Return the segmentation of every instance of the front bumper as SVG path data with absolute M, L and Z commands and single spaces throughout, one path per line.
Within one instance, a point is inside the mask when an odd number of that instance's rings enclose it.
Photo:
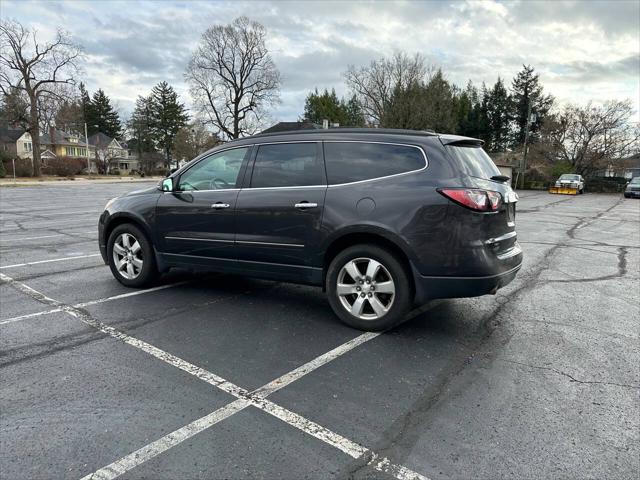
M 640 198 L 640 191 L 625 191 L 623 195 L 627 198 Z
M 482 276 L 424 276 L 414 269 L 413 273 L 416 290 L 415 303 L 422 304 L 434 299 L 475 297 L 490 294 L 495 294 L 497 290 L 509 284 L 515 277 L 522 265 L 523 255 L 521 248 L 516 244 L 517 250 L 509 255 L 508 263 L 511 267 L 507 270 L 495 274 Z
M 101 215 L 98 224 L 98 240 L 100 253 L 102 257 L 105 264 L 108 264 L 107 253 L 107 240 L 105 237 L 105 228 L 106 220 L 109 214 L 105 210 Z

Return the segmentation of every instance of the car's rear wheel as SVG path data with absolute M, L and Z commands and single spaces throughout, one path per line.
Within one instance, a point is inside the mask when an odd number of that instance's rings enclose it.
M 363 244 L 350 247 L 338 254 L 331 263 L 327 272 L 326 285 L 329 301 L 336 315 L 346 324 L 359 329 L 373 331 L 386 330 L 401 322 L 409 310 L 411 304 L 412 290 L 408 275 L 402 263 L 392 254 L 379 246 Z
M 136 226 L 128 223 L 117 226 L 110 234 L 107 246 L 107 254 L 111 271 L 115 278 L 124 285 L 130 287 L 142 287 L 151 283 L 157 276 L 157 270 L 152 246 L 144 233 Z

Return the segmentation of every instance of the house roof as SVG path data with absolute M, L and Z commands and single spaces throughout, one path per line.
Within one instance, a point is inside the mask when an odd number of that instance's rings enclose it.
M 108 146 L 114 139 L 102 132 L 98 132 L 88 137 L 89 144 L 95 146 Z
M 0 128 L 0 142 L 5 143 L 11 143 L 17 141 L 25 132 L 25 130 L 21 129 L 4 128 Z
M 53 129 L 53 142 L 51 136 L 51 131 L 44 133 L 40 136 L 40 143 L 44 145 L 50 145 L 54 144 L 59 145 L 73 145 L 82 144 L 86 143 L 85 137 L 77 133 L 70 132 L 66 132 L 58 129 Z M 77 137 L 79 141 L 75 142 L 71 142 L 70 139 L 72 137 Z
M 279 122 L 271 127 L 262 131 L 261 133 L 271 133 L 291 131 L 320 129 L 320 126 L 311 122 Z

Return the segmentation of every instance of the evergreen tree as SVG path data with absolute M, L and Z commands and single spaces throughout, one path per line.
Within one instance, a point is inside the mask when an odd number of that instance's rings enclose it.
M 90 117 L 93 118 L 91 99 L 89 94 L 85 87 L 84 83 L 81 82 L 79 85 L 79 91 L 80 93 L 79 102 L 81 110 L 81 122 L 79 122 L 83 124 L 85 123 L 89 124 L 90 120 Z
M 386 128 L 391 128 L 421 130 L 428 128 L 426 101 L 426 87 L 421 82 L 414 82 L 407 85 L 396 85 L 384 109 L 380 118 L 380 126 Z
M 189 119 L 184 104 L 179 103 L 177 94 L 171 86 L 166 82 L 162 82 L 154 87 L 148 100 L 152 119 L 151 128 L 152 137 L 157 147 L 164 152 L 167 168 L 171 165 L 173 146 L 175 137 L 179 130 L 186 125 Z
M 118 138 L 121 133 L 121 124 L 117 113 L 111 105 L 110 100 L 106 95 L 103 90 L 100 89 L 95 92 L 91 101 L 85 108 L 86 114 L 86 120 L 89 136 L 100 131 L 113 138 Z
M 487 93 L 485 102 L 487 125 L 489 129 L 488 135 L 490 139 L 488 150 L 495 152 L 505 151 L 509 143 L 511 128 L 510 97 L 501 78 L 498 78 L 497 82 L 491 90 Z
M 350 100 L 339 99 L 334 89 L 330 92 L 326 89 L 320 94 L 316 88 L 315 91 L 308 94 L 305 100 L 304 115 L 305 120 L 313 123 L 320 124 L 326 119 L 331 123 L 338 123 L 344 127 L 358 127 L 364 125 L 364 115 L 361 107 L 354 95 Z
M 424 128 L 434 130 L 440 132 L 453 132 L 455 129 L 455 106 L 454 91 L 452 86 L 445 78 L 441 69 L 438 69 L 426 85 L 424 89 L 424 99 L 422 108 L 425 108 L 426 119 Z
M 343 102 L 346 115 L 346 121 L 344 126 L 357 127 L 361 127 L 365 126 L 365 117 L 363 109 L 360 103 L 354 94 L 346 103 Z
M 515 149 L 524 143 L 527 123 L 527 114 L 529 106 L 529 102 L 531 102 L 531 111 L 536 117 L 536 121 L 529 126 L 530 134 L 535 139 L 546 117 L 554 102 L 554 98 L 550 95 L 544 95 L 542 86 L 539 80 L 539 76 L 531 66 L 523 65 L 523 69 L 516 75 L 512 81 L 512 98 L 510 110 L 514 121 L 514 129 L 510 143 Z
M 152 120 L 152 116 L 149 98 L 140 96 L 136 99 L 136 105 L 128 124 L 129 129 L 133 137 L 129 142 L 130 146 L 135 150 L 139 158 L 145 153 L 155 152 L 155 148 L 151 128 Z

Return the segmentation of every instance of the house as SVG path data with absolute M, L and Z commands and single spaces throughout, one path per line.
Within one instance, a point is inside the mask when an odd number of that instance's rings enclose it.
M 637 153 L 629 157 L 617 159 L 613 159 L 610 161 L 605 169 L 595 172 L 594 176 L 601 177 L 617 177 L 629 179 L 640 176 L 640 153 Z
M 92 164 L 91 171 L 98 170 L 102 170 L 106 173 L 110 170 L 117 169 L 121 172 L 128 173 L 132 170 L 139 170 L 137 159 L 130 155 L 126 144 L 122 144 L 116 139 L 111 137 L 101 132 L 89 136 L 89 142 L 90 146 L 93 150 Z M 96 162 L 101 163 L 101 165 L 95 165 Z
M 87 145 L 85 137 L 75 132 L 67 132 L 54 128 L 50 128 L 48 133 L 40 135 L 40 143 L 41 151 L 49 151 L 47 156 L 64 157 L 76 158 L 86 160 L 88 155 L 91 156 L 93 152 L 91 146 L 87 153 Z
M 15 158 L 28 159 L 32 159 L 33 153 L 31 137 L 24 129 L 6 128 L 0 128 L 0 149 L 10 157 Z
M 273 133 L 289 131 L 305 130 L 314 129 L 320 129 L 323 127 L 312 122 L 304 121 L 299 121 L 295 122 L 280 122 L 276 124 L 271 127 L 264 130 L 260 133 Z

